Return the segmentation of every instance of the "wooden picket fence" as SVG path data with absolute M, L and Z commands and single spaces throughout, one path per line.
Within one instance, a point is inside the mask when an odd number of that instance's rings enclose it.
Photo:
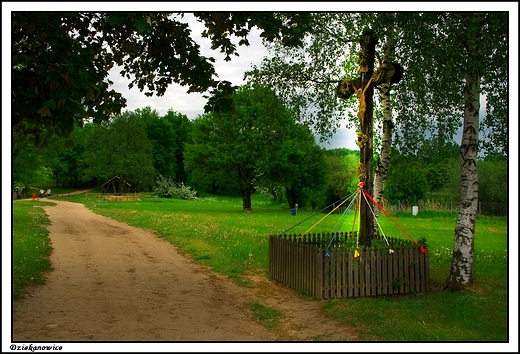
M 422 253 L 417 245 L 413 243 L 393 238 L 389 238 L 390 248 L 381 246 L 365 248 L 357 248 L 358 255 L 352 244 L 352 240 L 346 233 L 335 237 L 334 242 L 330 245 L 331 234 L 315 234 L 302 237 L 297 235 L 271 235 L 269 239 L 269 277 L 295 290 L 309 294 L 318 299 L 331 299 L 345 297 L 357 297 L 414 293 L 429 291 L 429 267 L 428 252 Z

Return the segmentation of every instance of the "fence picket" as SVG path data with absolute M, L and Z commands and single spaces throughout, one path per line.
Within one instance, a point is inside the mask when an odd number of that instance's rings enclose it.
M 404 258 L 403 260 L 404 280 L 404 293 L 409 293 L 409 289 L 410 279 L 409 275 L 410 265 L 410 261 L 408 249 L 403 249 Z
M 388 288 L 388 277 L 390 268 L 390 253 L 388 252 L 382 252 L 381 258 L 381 262 L 382 270 L 381 268 L 382 280 L 382 295 L 384 295 L 388 294 L 389 289 Z
M 342 248 L 341 256 L 342 258 L 340 263 L 341 273 L 341 290 L 339 296 L 342 297 L 346 297 L 346 279 L 347 265 L 347 261 L 346 259 L 347 255 L 344 248 L 343 250 Z
M 377 285 L 376 270 L 376 253 L 374 248 L 371 248 L 371 252 L 370 273 L 370 287 L 371 295 L 373 296 L 377 295 L 376 290 Z
M 324 269 L 323 254 L 323 250 L 320 248 L 317 249 L 316 268 L 316 272 L 317 276 L 316 283 L 316 297 L 320 299 L 323 299 L 323 277 Z

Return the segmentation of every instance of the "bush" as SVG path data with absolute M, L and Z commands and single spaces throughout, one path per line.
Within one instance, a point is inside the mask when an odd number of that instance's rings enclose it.
M 190 187 L 186 186 L 182 183 L 176 183 L 170 178 L 166 178 L 161 175 L 159 175 L 156 181 L 157 185 L 154 190 L 160 198 L 168 198 L 177 197 L 186 200 L 190 200 L 197 199 L 197 192 Z

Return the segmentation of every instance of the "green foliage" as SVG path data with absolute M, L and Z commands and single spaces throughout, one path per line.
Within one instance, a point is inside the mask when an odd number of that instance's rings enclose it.
M 337 63 L 342 62 L 345 56 L 350 56 L 355 60 L 353 35 L 357 33 L 354 27 L 356 14 L 348 13 L 314 13 L 311 18 L 313 31 L 309 33 L 303 47 L 294 49 L 281 46 L 276 43 L 269 45 L 270 55 L 264 59 L 259 67 L 254 66 L 252 70 L 246 73 L 247 82 L 255 82 L 272 85 L 283 100 L 295 111 L 298 121 L 304 123 L 323 140 L 332 136 L 348 109 L 357 106 L 356 100 L 338 100 L 336 94 L 338 81 L 344 78 L 343 67 Z M 349 91 L 351 85 L 345 83 L 345 92 Z M 357 73 L 360 67 L 356 67 L 353 71 Z
M 425 246 L 429 245 L 427 243 L 427 239 L 423 236 L 422 236 L 418 238 L 417 241 L 420 244 Z
M 193 16 L 207 24 L 202 36 L 210 38 L 212 45 L 212 49 L 221 48 L 221 52 L 226 54 L 226 61 L 231 60 L 230 55 L 238 55 L 236 52 L 236 46 L 230 40 L 229 36 L 233 35 L 240 38 L 239 45 L 249 45 L 247 38 L 251 28 L 255 26 L 263 30 L 259 36 L 270 42 L 278 40 L 286 46 L 298 47 L 302 44 L 302 40 L 307 31 L 310 23 L 311 15 L 307 13 L 266 13 L 262 12 L 258 13 L 240 12 L 219 12 L 215 13 L 207 12 L 195 12 Z
M 192 121 L 190 121 L 186 115 L 174 111 L 170 109 L 163 118 L 169 122 L 174 130 L 175 144 L 176 147 L 175 152 L 174 174 L 176 182 L 184 183 L 188 183 L 188 175 L 185 169 L 184 154 L 184 148 L 185 144 L 190 143 L 191 139 Z
M 147 136 L 145 123 L 137 113 L 125 111 L 122 115 L 118 116 L 109 123 L 103 126 L 93 125 L 94 134 L 91 134 L 81 160 L 84 179 L 97 178 L 104 182 L 115 176 L 117 176 L 131 184 L 133 189 L 137 191 L 149 191 L 154 184 L 155 172 L 153 165 L 152 144 Z
M 175 183 L 171 178 L 158 175 L 156 182 L 156 186 L 154 190 L 160 198 L 166 198 L 177 197 L 181 199 L 190 200 L 197 199 L 197 192 L 193 190 L 188 186 L 186 186 L 182 183 Z
M 492 214 L 504 214 L 507 212 L 508 198 L 508 166 L 507 161 L 502 160 L 494 161 L 485 160 L 483 161 L 478 161 L 479 201 L 488 203 L 487 213 Z
M 359 151 L 355 151 L 343 149 L 326 150 L 326 159 L 329 166 L 329 174 L 327 190 L 327 198 L 325 206 L 334 202 L 357 190 L 357 185 L 359 181 L 356 170 L 359 163 Z
M 310 203 L 316 207 L 317 202 L 316 198 L 323 194 L 328 179 L 329 169 L 324 156 L 325 150 L 317 146 L 315 143 L 314 137 L 308 129 L 300 125 L 295 124 L 286 138 L 277 154 L 276 159 L 273 163 L 271 179 L 285 187 L 285 196 L 290 207 L 293 208 L 297 204 L 301 207 L 305 207 Z
M 153 165 L 157 174 L 172 178 L 176 177 L 175 173 L 177 168 L 176 163 L 177 137 L 174 129 L 169 121 L 159 116 L 159 113 L 148 106 L 143 109 L 135 109 L 134 114 L 142 119 L 146 127 L 146 134 L 152 145 Z
M 41 150 L 38 150 L 35 146 L 31 136 L 24 136 L 24 132 L 19 130 L 18 127 L 13 127 L 12 132 L 12 172 L 13 185 L 17 183 L 28 185 L 39 180 L 46 179 L 48 178 L 51 172 L 46 164 L 45 157 Z
M 52 170 L 52 176 L 56 186 L 68 184 L 77 187 L 86 182 L 96 182 L 83 180 L 81 167 L 82 161 L 82 155 L 88 143 L 89 138 L 92 133 L 91 125 L 87 125 L 82 128 L 76 126 L 68 138 L 60 138 L 56 136 L 53 137 L 44 151 L 45 164 Z
M 233 87 L 225 86 L 215 91 L 206 108 L 212 111 L 201 116 L 193 122 L 192 143 L 185 146 L 186 170 L 191 173 L 192 181 L 200 185 L 236 188 L 242 197 L 244 210 L 251 209 L 250 197 L 256 188 L 264 187 L 271 188 L 274 183 L 284 186 L 291 194 L 291 203 L 297 203 L 305 187 L 313 186 L 318 189 L 323 184 L 324 168 L 321 157 L 321 149 L 316 147 L 312 134 L 305 128 L 295 123 L 292 113 L 267 86 L 240 87 L 235 93 Z
M 18 193 L 19 193 L 23 192 L 26 188 L 26 186 L 22 183 L 18 182 L 14 184 L 14 191 Z
M 431 192 L 436 192 L 453 191 L 455 188 L 460 189 L 460 166 L 458 162 L 453 159 L 446 159 L 436 164 L 430 163 L 422 163 L 425 167 L 424 173 L 428 184 L 428 190 Z M 455 193 L 456 196 L 459 193 Z
M 430 202 L 444 203 L 443 204 L 460 201 L 460 162 L 453 158 L 436 159 L 432 161 L 413 155 L 403 155 L 394 150 L 388 172 L 385 188 L 385 198 L 392 204 L 403 203 L 407 205 L 426 199 Z
M 420 164 L 414 156 L 403 156 L 394 151 L 392 154 L 392 162 L 389 167 L 386 182 L 384 193 L 385 198 L 392 204 L 397 204 L 399 201 L 408 205 L 414 204 L 425 197 L 428 190 L 428 185 L 424 170 Z
M 76 124 L 81 125 L 85 119 L 92 118 L 95 123 L 107 121 L 115 114 L 119 114 L 127 102 L 120 93 L 110 89 L 112 82 L 108 79 L 110 70 L 116 65 L 121 67 L 120 75 L 130 80 L 129 87 L 136 86 L 148 96 L 155 94 L 162 96 L 170 84 L 175 83 L 189 87 L 188 92 L 203 92 L 217 83 L 212 59 L 201 55 L 199 46 L 192 38 L 188 24 L 181 22 L 184 14 L 125 12 L 114 13 L 86 12 L 44 12 L 22 11 L 12 13 L 11 24 L 12 44 L 12 125 L 32 136 L 35 145 L 46 144 L 46 140 L 55 134 L 68 137 Z M 204 13 L 194 14 L 195 18 L 203 22 L 206 28 L 203 35 L 212 40 L 212 49 L 220 49 L 228 55 L 237 55 L 236 46 L 230 42 L 230 36 L 242 38 L 238 45 L 248 45 L 247 36 L 253 25 L 263 30 L 262 37 L 269 41 L 281 40 L 285 45 L 299 45 L 306 31 L 310 14 L 238 13 Z

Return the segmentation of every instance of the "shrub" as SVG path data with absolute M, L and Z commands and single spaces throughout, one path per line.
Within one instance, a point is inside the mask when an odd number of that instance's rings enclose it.
M 159 175 L 156 181 L 156 186 L 154 190 L 160 198 L 168 198 L 177 197 L 181 199 L 190 200 L 197 199 L 197 192 L 190 187 L 186 186 L 182 183 L 176 183 L 170 178 L 163 177 L 162 175 Z

